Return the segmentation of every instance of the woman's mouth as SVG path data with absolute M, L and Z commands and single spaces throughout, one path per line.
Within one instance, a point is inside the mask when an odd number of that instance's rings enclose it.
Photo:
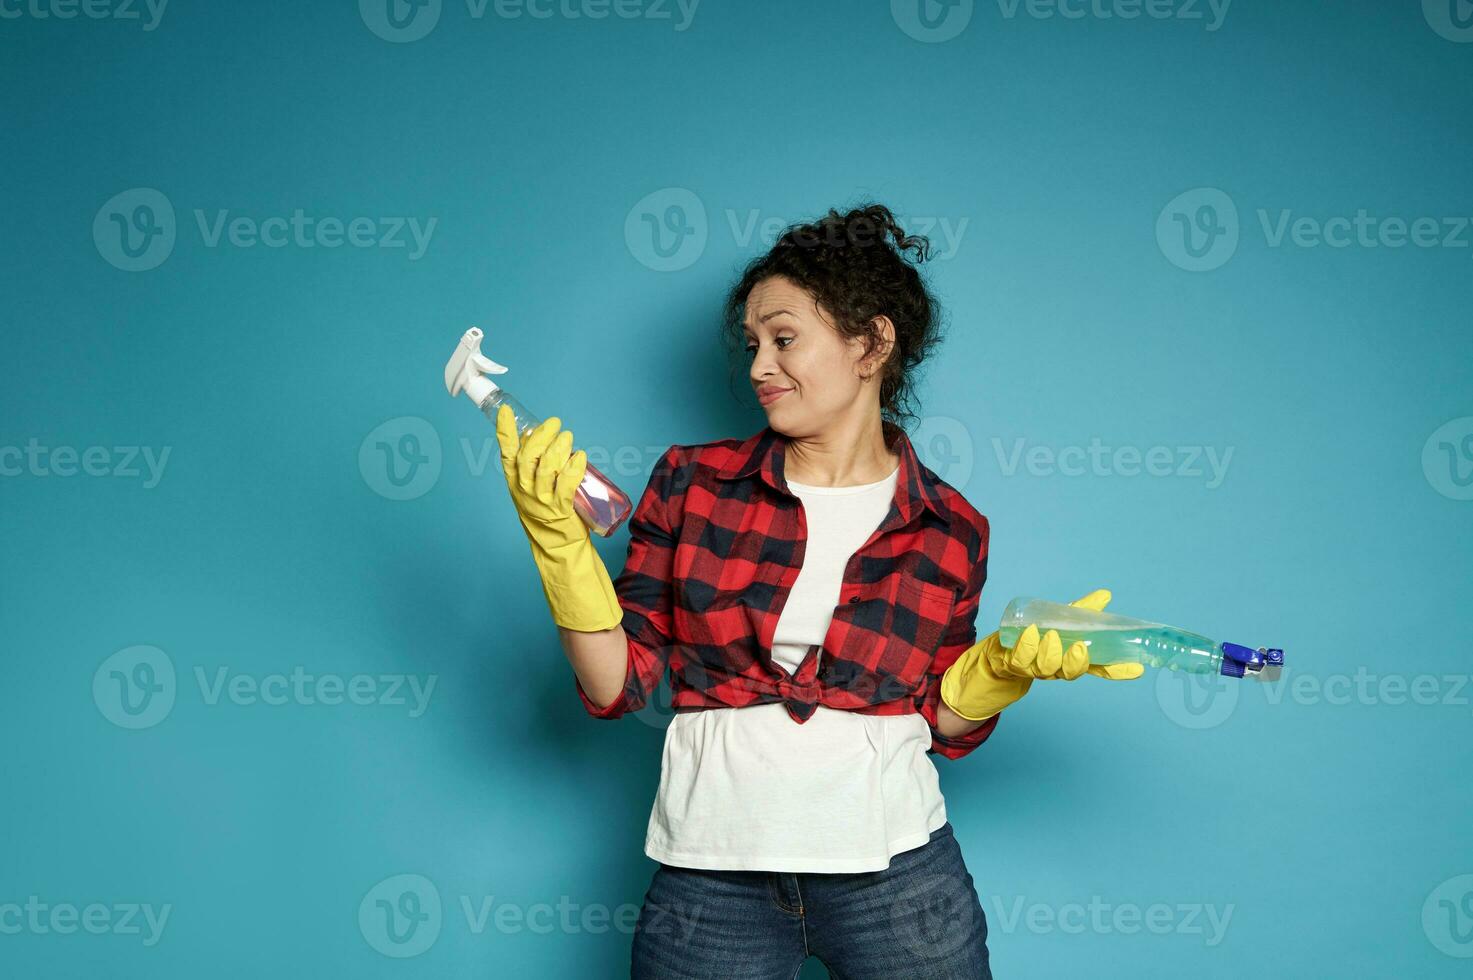
M 789 388 L 779 388 L 778 387 L 760 389 L 758 393 L 760 404 L 765 407 L 793 389 Z

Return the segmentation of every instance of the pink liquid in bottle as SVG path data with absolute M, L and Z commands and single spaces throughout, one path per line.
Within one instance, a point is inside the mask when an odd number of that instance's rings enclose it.
M 610 536 L 626 521 L 632 511 L 631 499 L 590 462 L 579 486 L 575 491 L 573 501 L 575 511 L 592 532 L 604 537 Z M 526 409 L 512 395 L 497 387 L 479 407 L 494 426 L 499 406 L 504 403 L 510 407 L 514 415 L 519 436 L 524 436 L 541 423 L 541 419 Z
M 623 524 L 632 511 L 631 500 L 615 484 L 591 464 L 587 464 L 585 475 L 575 493 L 574 500 L 575 509 L 591 530 L 603 537 L 609 536 Z

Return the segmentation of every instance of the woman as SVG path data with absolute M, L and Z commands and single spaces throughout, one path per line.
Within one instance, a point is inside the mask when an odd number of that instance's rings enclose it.
M 960 759 L 988 738 L 1004 708 L 1026 694 L 1033 680 L 1140 676 L 1141 666 L 1091 667 L 1083 643 L 1063 651 L 1057 633 L 1028 627 L 1014 648 L 1003 648 L 995 633 L 978 642 L 974 624 L 987 567 L 989 522 L 955 490 L 922 465 L 897 422 L 916 367 L 938 340 L 936 305 L 906 252 L 926 260 L 929 241 L 905 234 L 887 207 L 873 205 L 791 228 L 746 270 L 726 301 L 725 337 L 751 356 L 749 375 L 768 422 L 752 437 L 671 448 L 660 458 L 632 517 L 627 562 L 617 582 L 611 581 L 571 503 L 587 462 L 554 416 L 519 440 L 508 409 L 497 418 L 503 466 L 586 710 L 605 720 L 639 709 L 669 670 L 673 709 L 644 850 L 658 862 L 636 929 L 632 975 L 637 978 L 792 978 L 812 954 L 842 977 L 989 977 L 985 916 L 950 826 L 931 754 Z M 1099 589 L 1075 603 L 1100 610 L 1110 595 Z

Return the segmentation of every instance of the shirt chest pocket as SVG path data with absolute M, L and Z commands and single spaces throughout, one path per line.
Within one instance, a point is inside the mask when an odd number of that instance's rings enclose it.
M 896 576 L 887 591 L 889 611 L 877 665 L 878 671 L 895 677 L 908 690 L 913 690 L 921 683 L 951 621 L 957 598 L 955 590 L 908 576 Z

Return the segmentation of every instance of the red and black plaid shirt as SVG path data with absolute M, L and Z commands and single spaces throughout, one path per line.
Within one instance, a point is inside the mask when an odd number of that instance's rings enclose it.
M 887 517 L 846 564 L 838 604 L 823 644 L 813 644 L 794 675 L 772 661 L 770 653 L 777 621 L 802 565 L 807 531 L 801 501 L 789 491 L 782 471 L 787 439 L 769 426 L 749 438 L 670 448 L 662 455 L 628 524 L 631 534 L 625 567 L 614 583 L 624 614 L 622 624 L 629 638 L 627 682 L 615 701 L 599 709 L 575 679 L 577 693 L 592 716 L 609 720 L 644 706 L 668 667 L 671 673 L 672 709 L 677 712 L 783 702 L 794 721 L 805 722 L 819 705 L 879 716 L 920 712 L 932 729 L 932 752 L 955 760 L 978 747 L 995 729 L 996 715 L 963 737 L 946 737 L 936 730 L 941 675 L 976 640 L 975 619 L 986 574 L 989 521 L 918 459 L 905 431 L 885 420 L 886 441 L 900 456 L 896 493 Z

